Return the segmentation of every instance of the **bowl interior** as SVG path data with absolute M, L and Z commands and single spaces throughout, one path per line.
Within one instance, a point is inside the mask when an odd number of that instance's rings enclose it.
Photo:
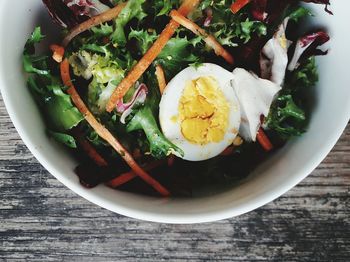
M 36 0 L 24 1 L 0 1 L 0 34 L 3 38 L 0 42 L 0 86 L 5 103 L 10 116 L 23 140 L 34 155 L 46 169 L 69 188 L 94 203 L 118 213 L 140 219 L 160 222 L 181 223 L 192 223 L 212 221 L 238 215 L 252 210 L 273 200 L 294 186 L 309 174 L 317 166 L 333 147 L 348 122 L 350 114 L 350 91 L 347 80 L 347 63 L 350 59 L 350 37 L 346 34 L 347 30 L 346 25 L 350 25 L 350 18 L 347 11 L 349 4 L 344 0 L 333 1 L 332 8 L 335 15 L 331 16 L 325 13 L 322 6 L 313 6 L 316 16 L 314 20 L 317 25 L 326 25 L 331 35 L 330 54 L 319 59 L 320 82 L 316 90 L 314 110 L 308 133 L 293 141 L 273 156 L 238 186 L 210 196 L 187 199 L 161 199 L 142 196 L 135 194 L 116 191 L 103 186 L 90 190 L 81 187 L 77 177 L 73 171 L 76 165 L 74 159 L 63 148 L 52 141 L 45 135 L 45 128 L 36 105 L 26 87 L 21 66 L 21 53 L 26 40 L 36 25 L 41 25 L 45 34 L 54 36 L 55 29 L 41 2 Z

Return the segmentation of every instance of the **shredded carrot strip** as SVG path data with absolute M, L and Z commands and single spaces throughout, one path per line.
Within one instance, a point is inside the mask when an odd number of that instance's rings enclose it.
M 260 128 L 257 135 L 257 139 L 258 141 L 265 151 L 269 152 L 270 151 L 273 149 L 273 146 L 271 142 L 267 136 L 262 128 Z
M 118 187 L 128 182 L 137 177 L 137 175 L 132 171 L 125 173 L 106 183 L 107 186 L 114 188 Z M 161 161 L 155 161 L 144 167 L 144 171 L 145 170 L 148 172 L 160 166 L 165 162 Z
M 174 155 L 170 155 L 168 158 L 168 161 L 167 162 L 169 167 L 172 167 L 174 165 L 176 157 Z
M 165 89 L 167 84 L 166 83 L 165 74 L 163 68 L 162 69 L 161 65 L 157 65 L 156 68 L 156 75 L 160 91 L 160 92 L 162 95 Z
M 167 81 L 166 80 L 164 71 L 161 65 L 157 65 L 156 68 L 156 74 L 159 86 L 160 92 L 162 95 L 164 91 L 167 85 Z M 167 162 L 168 166 L 171 167 L 173 166 L 175 162 L 175 158 L 177 158 L 172 154 L 168 157 Z
M 209 34 L 203 29 L 201 28 L 195 23 L 185 17 L 177 11 L 173 10 L 170 14 L 173 20 L 180 24 L 191 31 L 195 34 L 203 38 L 203 39 L 208 45 L 209 46 L 214 49 L 216 55 L 223 57 L 229 64 L 233 64 L 234 60 L 231 54 L 217 41 L 215 37 Z
M 124 78 L 115 90 L 109 100 L 107 106 L 107 112 L 111 112 L 115 108 L 116 102 L 121 99 L 143 74 L 148 68 L 151 64 L 156 58 L 167 43 L 168 41 L 173 35 L 178 27 L 178 24 L 174 21 L 170 21 L 170 22 L 163 31 L 150 49 L 146 53 L 142 59 L 137 63 L 129 73 L 126 78 Z
M 174 34 L 176 30 L 179 26 L 179 24 L 173 20 L 171 20 L 162 32 L 157 40 L 155 41 L 151 47 L 136 65 L 132 69 L 126 77 L 125 77 L 114 91 L 107 104 L 106 108 L 107 112 L 111 112 L 115 107 L 117 101 L 124 97 L 124 96 L 128 91 L 137 81 L 149 67 L 161 52 L 168 42 L 169 40 Z M 199 4 L 200 0 L 185 0 L 179 9 L 179 13 L 186 16 Z
M 235 0 L 234 4 L 233 2 L 231 6 L 231 11 L 235 14 L 237 13 L 251 1 L 249 0 Z
M 164 71 L 161 65 L 157 65 L 156 68 L 156 74 L 160 90 L 160 92 L 162 95 L 167 85 L 167 81 L 166 80 Z M 169 167 L 172 167 L 174 165 L 176 156 L 172 154 L 169 157 L 168 155 L 167 163 Z
M 124 3 L 118 4 L 118 5 L 111 9 L 103 13 L 93 17 L 82 23 L 73 28 L 67 35 L 64 39 L 62 43 L 62 44 L 65 48 L 71 41 L 74 38 L 78 35 L 87 30 L 102 23 L 108 22 L 109 21 L 117 17 L 126 5 L 128 3 Z
M 61 63 L 62 62 L 65 51 L 63 47 L 55 44 L 51 44 L 53 45 L 50 45 L 50 49 L 53 53 L 52 57 L 57 63 Z
M 139 166 L 128 151 L 124 147 L 101 123 L 99 123 L 87 107 L 76 90 L 71 80 L 70 73 L 70 67 L 68 59 L 64 59 L 60 65 L 61 77 L 64 83 L 68 88 L 67 93 L 70 94 L 72 100 L 78 109 L 83 115 L 86 120 L 101 138 L 108 142 L 120 155 L 123 158 L 133 171 L 162 195 L 165 196 L 169 196 L 170 194 L 168 190 L 162 186 L 159 182 L 154 179 Z
M 227 147 L 220 155 L 223 156 L 229 156 L 233 154 L 234 152 L 234 147 L 232 146 Z
M 108 186 L 112 188 L 116 188 L 127 183 L 137 177 L 137 175 L 132 171 L 125 173 L 112 180 L 105 184 Z
M 108 164 L 107 162 L 96 150 L 88 141 L 80 137 L 76 137 L 76 140 L 77 138 L 79 144 L 86 153 L 97 165 L 101 167 L 105 167 L 109 165 Z
M 198 6 L 201 1 L 202 0 L 184 0 L 178 10 L 182 15 L 187 16 Z
M 91 144 L 91 143 L 87 141 L 79 130 L 75 128 L 72 131 L 73 134 L 78 143 L 85 152 L 97 165 L 101 167 L 105 167 L 109 165 L 108 164 L 107 161 L 103 158 Z

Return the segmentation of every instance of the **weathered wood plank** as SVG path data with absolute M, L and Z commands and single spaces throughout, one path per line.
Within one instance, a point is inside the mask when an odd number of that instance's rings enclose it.
M 158 261 L 166 260 L 177 261 L 201 261 L 205 260 L 230 261 L 350 261 L 350 125 L 332 152 L 316 171 L 298 186 L 275 201 L 255 211 L 237 218 L 209 224 L 193 225 L 160 225 L 153 223 L 143 222 L 120 216 L 91 204 L 66 188 L 45 171 L 27 149 L 17 134 L 0 99 L 0 260 L 17 261 L 23 260 L 36 261 Z

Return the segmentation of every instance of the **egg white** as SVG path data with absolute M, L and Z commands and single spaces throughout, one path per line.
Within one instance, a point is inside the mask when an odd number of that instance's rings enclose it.
M 160 104 L 159 117 L 161 127 L 164 134 L 169 140 L 184 151 L 183 159 L 191 161 L 200 161 L 212 158 L 223 152 L 233 141 L 237 135 L 240 127 L 241 117 L 240 106 L 235 93 L 230 83 L 233 77 L 232 73 L 217 65 L 208 63 L 206 63 L 197 68 L 191 66 L 178 73 L 169 83 L 164 91 Z M 181 124 L 178 116 L 179 102 L 187 82 L 206 76 L 210 76 L 215 78 L 218 82 L 219 88 L 223 93 L 230 106 L 228 125 L 224 138 L 220 142 L 216 143 L 212 142 L 204 145 L 195 144 L 188 141 L 183 135 L 181 131 Z

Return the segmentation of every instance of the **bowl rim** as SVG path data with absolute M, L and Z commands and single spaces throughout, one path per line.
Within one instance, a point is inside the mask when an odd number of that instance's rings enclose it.
M 70 180 L 65 176 L 52 164 L 48 160 L 45 155 L 38 150 L 31 140 L 25 128 L 16 113 L 16 107 L 14 101 L 10 99 L 10 95 L 6 87 L 7 86 L 3 77 L 1 77 L 6 72 L 4 63 L 1 59 L 0 63 L 0 89 L 7 112 L 19 135 L 29 150 L 45 169 L 64 185 L 80 196 L 97 205 L 116 213 L 133 218 L 152 222 L 178 224 L 190 224 L 208 222 L 212 222 L 224 219 L 235 217 L 251 211 L 267 204 L 285 193 L 297 185 L 315 169 L 329 153 L 337 142 L 348 124 L 350 116 L 350 103 L 344 106 L 344 114 L 338 116 L 339 120 L 338 126 L 334 128 L 333 132 L 316 155 L 312 159 L 309 163 L 291 178 L 289 182 L 278 188 L 273 191 L 267 192 L 261 195 L 259 199 L 251 200 L 238 207 L 228 207 L 219 211 L 212 211 L 205 214 L 193 214 L 180 216 L 165 214 L 158 214 L 125 207 L 120 205 L 116 202 L 110 203 L 101 197 L 94 195 L 94 192 L 87 190 L 76 183 Z M 2 41 L 0 41 L 0 58 L 5 50 L 4 50 Z M 0 35 L 3 35 L 3 27 L 0 26 Z

